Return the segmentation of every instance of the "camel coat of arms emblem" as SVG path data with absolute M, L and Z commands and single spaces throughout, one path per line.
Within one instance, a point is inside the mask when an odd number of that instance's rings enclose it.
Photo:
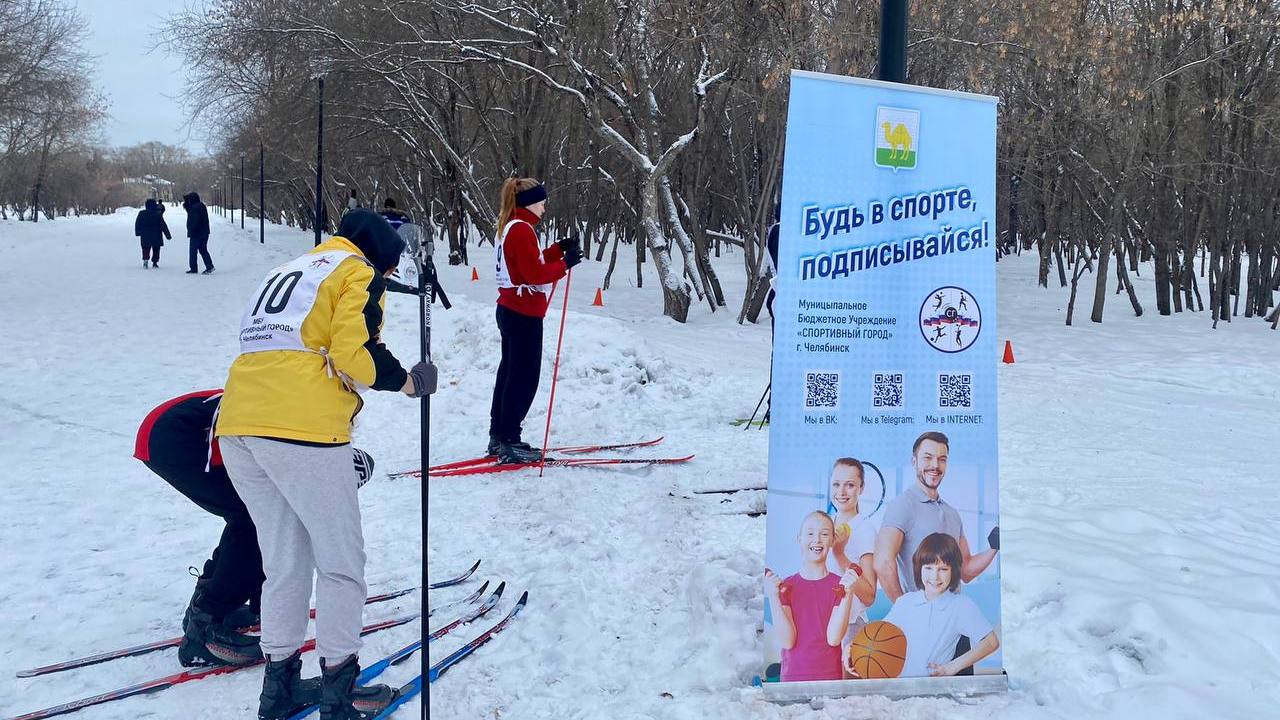
M 917 163 L 919 135 L 919 111 L 907 109 L 881 106 L 877 108 L 877 116 L 875 126 L 875 165 L 896 170 L 915 168 Z

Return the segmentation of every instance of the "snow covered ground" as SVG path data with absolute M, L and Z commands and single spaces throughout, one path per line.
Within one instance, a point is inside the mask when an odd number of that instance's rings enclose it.
M 968 700 L 852 698 L 813 707 L 768 704 L 749 683 L 760 670 L 764 520 L 744 513 L 763 508 L 763 494 L 694 495 L 693 490 L 765 483 L 767 434 L 728 424 L 750 413 L 768 379 L 768 328 L 734 323 L 742 286 L 737 255 L 719 259 L 731 308 L 712 317 L 702 305 L 684 327 L 656 316 L 661 301 L 652 274 L 636 289 L 632 256 L 624 252 L 603 308 L 589 307 L 604 266 L 588 262 L 574 272 L 552 443 L 667 436 L 650 454 L 698 454 L 690 465 L 646 469 L 577 469 L 432 481 L 430 559 L 434 579 L 453 574 L 484 558 L 478 578 L 508 581 L 507 608 L 520 589 L 530 590 L 529 608 L 508 631 L 432 687 L 435 718 L 1011 718 L 1256 718 L 1273 716 L 1280 699 L 1280 570 L 1275 550 L 1280 517 L 1274 458 L 1280 418 L 1280 335 L 1251 320 L 1209 329 L 1205 314 L 1134 319 L 1122 298 L 1112 298 L 1105 324 L 1062 325 L 1065 291 L 1036 289 L 1032 255 L 1001 262 L 1000 328 L 1013 341 L 1018 363 L 1000 368 L 1004 655 L 1013 690 L 1006 695 Z M 185 276 L 185 238 L 167 244 L 159 271 L 141 269 L 128 210 L 114 215 L 31 224 L 0 221 L 0 378 L 0 459 L 6 491 L 0 523 L 0 714 L 7 716 L 172 672 L 179 666 L 172 651 L 35 679 L 14 679 L 16 670 L 176 633 L 193 584 L 185 569 L 204 560 L 220 527 L 130 457 L 136 425 L 151 407 L 178 394 L 223 383 L 244 302 L 268 268 L 312 246 L 309 234 L 271 226 L 264 246 L 255 232 L 213 217 L 215 275 Z M 471 282 L 469 267 L 440 267 L 455 309 L 435 312 L 434 347 L 443 382 L 433 404 L 432 457 L 439 462 L 482 452 L 497 346 L 488 247 L 473 252 L 482 280 Z M 417 584 L 420 563 L 419 480 L 377 478 L 362 490 L 371 592 Z M 81 719 L 253 717 L 261 672 L 247 671 L 79 712 Z M 418 466 L 418 405 L 401 395 L 369 394 L 356 436 L 385 472 Z M 385 340 L 405 360 L 417 357 L 416 299 L 391 295 Z M 525 438 L 541 438 L 560 296 L 547 324 L 548 363 Z M 414 639 L 417 624 L 368 637 L 364 656 L 369 662 Z M 413 596 L 366 611 L 371 620 L 417 608 Z M 434 659 L 466 641 L 474 629 L 433 644 Z M 405 682 L 417 668 L 415 661 L 386 673 L 387 682 Z M 433 593 L 435 603 L 464 596 L 472 584 Z M 1138 291 L 1150 303 L 1149 272 Z

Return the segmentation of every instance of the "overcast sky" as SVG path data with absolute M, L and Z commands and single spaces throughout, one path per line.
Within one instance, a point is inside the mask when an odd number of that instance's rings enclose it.
M 181 58 L 158 50 L 147 52 L 167 15 L 184 7 L 183 0 L 77 0 L 78 9 L 88 22 L 89 33 L 85 50 L 97 57 L 95 83 L 108 96 L 110 116 L 103 127 L 106 142 L 113 146 L 125 146 L 153 140 L 184 147 L 196 153 L 205 153 L 204 139 L 190 134 L 183 126 L 185 119 L 179 98 L 186 79 Z

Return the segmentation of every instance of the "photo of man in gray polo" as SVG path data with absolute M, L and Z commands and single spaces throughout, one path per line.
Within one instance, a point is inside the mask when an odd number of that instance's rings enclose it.
M 960 513 L 940 496 L 939 489 L 946 474 L 950 440 L 942 432 L 928 431 L 919 436 L 913 445 L 912 462 L 917 482 L 888 504 L 875 542 L 874 565 L 880 583 L 891 601 L 895 601 L 905 593 L 919 590 L 915 583 L 912 558 L 921 541 L 932 533 L 946 533 L 956 538 L 961 549 L 962 561 L 961 579 L 967 583 L 979 576 L 993 562 L 999 547 L 998 527 L 993 529 L 988 539 L 991 548 L 973 556 L 965 538 Z

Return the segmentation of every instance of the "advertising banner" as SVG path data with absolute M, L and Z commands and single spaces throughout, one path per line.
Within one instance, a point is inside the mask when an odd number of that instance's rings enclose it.
M 1003 676 L 1000 646 L 1000 589 L 996 359 L 995 192 L 996 98 L 797 71 L 791 81 L 780 225 L 771 409 L 765 589 L 764 682 L 782 684 L 836 681 L 823 694 L 858 693 L 874 681 L 916 678 L 912 685 L 971 675 Z

